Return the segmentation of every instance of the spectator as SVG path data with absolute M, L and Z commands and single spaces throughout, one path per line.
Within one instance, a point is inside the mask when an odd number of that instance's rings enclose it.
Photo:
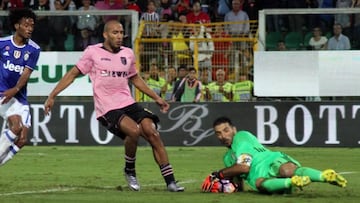
M 14 8 L 23 8 L 24 6 L 24 4 L 22 0 L 1 0 L 0 11 L 3 10 L 8 10 Z M 0 16 L 0 36 L 5 36 L 13 34 L 11 32 L 11 30 L 7 25 L 11 23 L 7 21 L 9 20 L 7 16 Z M 25 5 L 26 7 L 26 4 Z
M 190 49 L 185 39 L 187 34 L 189 33 L 187 29 L 183 26 L 186 22 L 186 18 L 187 17 L 183 16 L 183 21 L 177 24 L 172 31 L 171 34 L 172 41 L 171 42 L 173 52 L 174 52 L 176 64 L 184 64 L 189 65 L 191 64 Z
M 178 16 L 183 15 L 187 16 L 186 15 L 191 11 L 190 3 L 190 0 L 178 0 L 173 9 L 174 9 Z
M 186 15 L 187 21 L 189 23 L 199 23 L 199 22 L 203 24 L 208 23 L 210 23 L 210 19 L 209 15 L 201 10 L 201 5 L 199 1 L 195 1 L 192 6 L 192 12 L 191 12 Z
M 163 96 L 163 98 L 167 101 L 172 101 L 172 96 L 176 80 L 177 80 L 177 76 L 176 69 L 174 67 L 170 67 L 167 69 L 166 78 L 166 82 L 164 86 L 162 87 L 161 92 Z
M 327 47 L 328 50 L 348 50 L 351 48 L 350 41 L 348 37 L 342 34 L 342 27 L 341 25 L 336 23 L 336 24 L 333 25 L 333 33 L 334 35 L 329 39 Z
M 121 9 L 123 8 L 121 0 L 106 0 L 102 1 L 97 1 L 94 6 L 95 6 L 96 9 L 101 10 L 114 10 Z M 112 20 L 118 20 L 119 16 L 113 16 L 105 15 L 107 16 L 103 16 L 102 19 L 103 22 L 101 27 L 99 27 L 101 31 L 105 22 Z
M 208 87 L 208 84 L 212 81 L 208 79 L 210 78 L 208 77 L 212 77 L 209 74 L 208 70 L 206 69 L 202 70 L 200 70 L 200 80 L 202 84 L 202 96 L 201 101 L 210 101 L 209 95 L 206 94 L 207 91 L 209 91 L 207 85 Z
M 232 10 L 227 13 L 226 14 L 224 20 L 226 22 L 230 22 L 235 24 L 229 24 L 227 27 L 227 32 L 232 35 L 236 37 L 240 36 L 244 36 L 244 34 L 248 34 L 250 30 L 249 18 L 246 12 L 242 10 L 241 9 L 244 3 L 244 0 L 233 0 L 232 3 Z M 238 23 L 233 23 L 236 22 Z
M 280 51 L 286 51 L 287 49 L 285 42 L 281 40 L 281 42 L 280 40 L 277 44 L 277 50 Z
M 233 100 L 234 102 L 247 101 L 251 101 L 253 97 L 253 88 L 254 86 L 252 81 L 248 79 L 247 75 L 243 74 L 241 74 L 239 78 L 239 81 L 233 84 L 232 87 Z
M 63 8 L 65 9 L 63 10 L 69 10 L 69 6 L 72 1 L 73 0 L 60 0 L 60 4 L 61 3 Z M 50 10 L 55 11 L 56 9 L 55 4 L 55 0 L 49 0 Z
M 289 26 L 289 31 L 292 32 L 302 32 L 305 25 L 305 22 L 304 15 L 294 14 L 290 14 L 289 16 L 288 14 Z M 289 0 L 288 3 L 288 8 L 297 9 L 302 8 L 306 8 L 306 2 L 303 0 Z
M 79 15 L 77 19 L 76 28 L 77 28 L 76 33 L 76 42 L 75 49 L 81 51 L 79 50 L 83 50 L 89 45 L 91 45 L 97 43 L 99 41 L 97 37 L 96 31 L 99 25 L 99 20 L 98 16 L 88 14 L 86 15 Z M 80 12 L 85 11 L 89 11 L 96 10 L 95 6 L 91 5 L 91 0 L 82 0 L 82 6 L 78 9 Z
M 149 37 L 157 37 L 158 35 L 157 28 L 158 24 L 156 24 L 160 21 L 160 17 L 158 13 L 156 13 L 156 6 L 154 1 L 150 0 L 148 1 L 147 10 L 147 11 L 142 14 L 140 18 L 140 20 L 144 20 L 145 21 L 155 23 L 153 24 L 148 23 L 145 27 L 144 30 L 145 31 L 144 36 Z
M 229 49 L 231 46 L 231 41 L 226 41 L 226 39 L 229 39 L 230 35 L 228 34 L 224 31 L 224 26 L 221 24 L 219 24 L 215 26 L 215 30 L 212 36 L 214 43 L 214 52 L 212 58 L 212 64 L 213 68 L 212 74 L 212 78 L 215 78 L 216 72 L 216 70 L 220 68 L 224 68 L 228 67 L 229 63 Z M 222 39 L 222 41 L 218 41 L 214 39 Z
M 353 23 L 353 35 L 352 33 L 354 43 L 353 46 L 358 49 L 360 48 L 360 38 L 355 36 L 360 36 L 360 14 L 358 13 L 359 14 L 354 14 Z M 352 7 L 353 8 L 360 8 L 360 0 L 353 0 Z
M 351 19 L 351 14 L 335 14 L 335 23 L 337 23 L 341 25 L 342 27 L 342 33 L 347 36 L 350 37 L 351 35 L 351 22 L 350 17 Z M 352 0 L 336 0 L 336 8 L 350 8 L 352 5 Z
M 240 74 L 245 75 L 249 75 L 253 68 L 254 63 L 253 50 L 251 49 L 245 49 L 241 51 L 240 56 Z
M 313 29 L 313 35 L 310 39 L 309 44 L 310 45 L 312 50 L 326 50 L 327 48 L 327 42 L 328 40 L 326 36 L 322 36 L 322 32 L 320 27 L 316 27 L 314 28 Z
M 23 8 L 24 6 L 23 1 L 21 0 L 2 0 L 1 3 L 1 8 L 0 10 L 8 10 L 14 8 Z
M 232 85 L 231 83 L 226 81 L 225 78 L 225 72 L 223 69 L 219 69 L 216 73 L 216 81 L 213 82 L 208 85 L 208 91 L 206 91 L 206 97 L 210 99 L 210 101 L 217 102 L 228 102 L 232 100 Z
M 281 28 L 279 27 L 281 26 L 280 23 L 284 21 L 280 20 L 282 18 L 281 15 L 267 15 L 266 18 L 266 31 L 269 32 L 280 32 Z M 276 9 L 280 8 L 280 2 L 278 1 L 263 1 L 262 5 L 264 9 Z
M 231 1 L 233 0 L 219 0 L 218 2 L 218 6 L 217 11 L 218 15 L 223 16 L 224 16 L 229 12 L 231 11 L 231 5 L 232 7 Z
M 195 68 L 189 68 L 189 73 L 187 77 L 183 78 L 178 87 L 176 92 L 175 93 L 174 97 L 174 101 L 189 102 L 191 102 L 196 103 L 200 101 L 201 97 L 201 93 L 202 87 L 201 82 L 197 79 L 196 75 L 197 73 Z
M 174 99 L 174 96 L 183 78 L 185 78 L 188 74 L 187 65 L 185 64 L 181 64 L 183 65 L 180 65 L 178 69 L 178 73 L 177 75 L 178 77 L 176 81 L 175 82 L 173 90 L 173 96 L 172 94 L 173 101 L 180 101 L 180 98 L 178 98 Z
M 249 18 L 246 12 L 242 11 L 241 9 L 244 3 L 244 0 L 233 0 L 232 3 L 232 10 L 225 15 L 225 19 L 224 20 L 226 24 L 227 22 L 231 23 L 226 25 L 226 30 L 231 36 L 235 38 L 239 38 L 248 37 L 250 33 L 250 27 Z M 238 64 L 238 60 L 241 50 L 248 48 L 249 44 L 249 43 L 245 41 L 240 41 L 238 40 L 233 42 L 231 47 L 229 47 L 231 53 L 230 58 L 230 66 L 234 68 L 239 65 Z
M 307 22 L 306 23 L 308 27 L 309 28 L 313 28 L 319 26 L 320 26 L 320 16 L 317 14 L 307 14 L 306 17 Z M 306 7 L 310 9 L 320 8 L 319 7 L 319 1 L 317 0 L 306 0 Z
M 259 1 L 253 0 L 247 0 L 244 4 L 243 9 L 248 15 L 250 20 L 258 20 L 258 11 L 262 9 L 261 7 L 261 3 Z
M 161 19 L 165 18 L 164 17 L 164 15 L 168 15 L 170 19 L 173 19 L 174 17 L 171 5 L 172 5 L 172 4 L 171 0 L 160 0 L 159 14 Z
M 71 28 L 71 22 L 69 16 L 50 16 L 49 19 L 49 25 L 48 29 L 50 30 L 50 35 L 51 43 L 52 45 L 51 50 L 56 51 L 65 51 L 65 41 L 67 38 L 67 34 L 68 32 Z M 58 11 L 64 11 L 64 8 L 60 0 L 55 0 L 54 3 L 57 12 Z
M 191 50 L 194 53 L 193 58 L 195 62 L 195 44 L 197 44 L 198 54 L 197 53 L 197 58 L 199 69 L 202 69 L 207 68 L 209 73 L 211 73 L 212 65 L 212 60 L 211 60 L 214 50 L 214 44 L 210 33 L 206 32 L 206 28 L 202 25 L 196 25 L 194 28 L 194 34 L 190 36 L 190 44 L 189 46 Z
M 152 63 L 149 69 L 149 77 L 146 83 L 157 95 L 161 96 L 161 90 L 163 86 L 164 86 L 166 82 L 165 79 L 159 76 L 159 70 L 157 65 Z M 152 98 L 145 94 L 143 94 L 142 97 L 142 101 L 145 102 L 152 102 L 153 100 Z
M 48 16 L 47 16 L 37 16 L 36 22 L 34 30 L 32 34 L 32 39 L 37 42 L 39 46 L 40 46 L 42 51 L 49 51 L 50 49 L 50 45 L 49 47 L 50 41 L 49 18 Z M 36 11 L 49 11 L 50 9 L 49 0 L 35 0 L 36 3 L 30 8 Z
M 332 14 L 320 14 L 320 18 L 322 29 L 323 32 L 325 33 L 332 30 L 331 29 L 331 28 L 334 23 L 334 15 Z M 319 8 L 335 8 L 335 1 L 333 0 L 321 0 L 323 1 L 319 1 Z

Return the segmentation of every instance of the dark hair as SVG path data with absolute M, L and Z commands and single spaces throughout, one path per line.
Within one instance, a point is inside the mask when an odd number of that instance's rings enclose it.
M 178 68 L 178 70 L 182 69 L 187 70 L 187 65 L 185 64 L 181 64 Z
M 221 124 L 226 123 L 227 123 L 231 126 L 233 126 L 232 121 L 227 117 L 224 116 L 220 117 L 216 119 L 215 120 L 213 123 L 213 127 L 214 127 Z
M 9 12 L 10 26 L 12 30 L 16 30 L 15 29 L 14 25 L 18 23 L 20 23 L 21 19 L 26 18 L 30 18 L 34 20 L 35 23 L 36 19 L 36 15 L 31 9 L 27 8 L 12 8 L 14 9 L 10 9 Z
M 189 67 L 189 72 L 193 71 L 197 72 L 195 68 L 191 67 L 190 69 Z

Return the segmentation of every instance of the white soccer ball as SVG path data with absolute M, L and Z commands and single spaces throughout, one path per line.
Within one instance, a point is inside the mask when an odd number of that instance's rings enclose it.
M 220 180 L 220 182 L 219 180 L 221 187 L 219 187 L 219 192 L 228 193 L 232 193 L 236 191 L 237 189 L 237 188 L 231 181 L 223 179 L 224 180 Z

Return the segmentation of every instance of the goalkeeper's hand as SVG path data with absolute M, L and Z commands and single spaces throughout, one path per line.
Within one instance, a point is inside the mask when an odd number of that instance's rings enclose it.
M 211 192 L 212 188 L 213 190 L 214 184 L 215 183 L 224 178 L 223 173 L 220 171 L 215 171 L 217 172 L 212 172 L 204 181 L 202 185 L 202 191 L 205 192 Z
M 211 175 L 208 175 L 202 184 L 201 190 L 203 191 L 201 192 L 211 192 L 211 191 L 213 188 L 215 182 L 219 181 L 218 177 L 217 179 L 213 174 L 209 174 Z

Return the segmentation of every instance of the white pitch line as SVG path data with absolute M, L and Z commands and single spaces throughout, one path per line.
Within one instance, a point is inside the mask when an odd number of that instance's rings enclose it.
M 64 192 L 68 191 L 75 190 L 78 188 L 74 188 L 72 187 L 70 188 L 57 188 L 42 190 L 32 191 L 28 191 L 16 192 L 6 193 L 0 194 L 0 196 L 9 196 L 16 195 L 33 194 L 50 193 L 53 192 L 61 192 L 66 191 Z
M 343 175 L 344 174 L 351 174 L 360 173 L 357 171 L 349 171 L 347 172 L 340 172 L 338 173 Z
M 60 192 L 64 192 L 71 191 L 79 189 L 81 189 L 81 187 L 59 187 L 57 188 L 48 189 L 44 190 L 25 191 L 6 193 L 0 193 L 0 196 L 11 196 L 29 194 L 40 194 L 45 193 Z M 185 181 L 179 181 L 179 183 L 183 184 L 187 184 L 197 182 L 196 180 L 187 180 Z M 146 184 L 144 185 L 140 185 L 143 187 L 160 186 L 165 184 Z M 96 187 L 99 188 L 108 189 L 112 188 L 116 188 L 116 186 L 99 186 L 101 187 Z

